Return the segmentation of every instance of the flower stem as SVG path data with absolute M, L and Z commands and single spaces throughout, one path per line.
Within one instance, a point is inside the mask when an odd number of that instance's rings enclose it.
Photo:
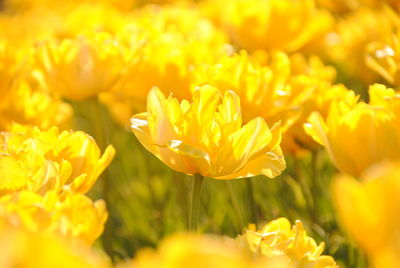
M 200 203 L 201 191 L 202 185 L 204 178 L 203 176 L 199 174 L 195 174 L 194 177 L 192 192 L 192 196 L 190 212 L 189 224 L 188 229 L 192 231 L 197 231 L 198 229 L 198 222 Z
M 258 222 L 257 207 L 255 201 L 254 195 L 254 191 L 253 182 L 251 178 L 247 178 L 246 180 L 246 184 L 248 200 L 251 214 L 251 219 L 250 219 L 252 223 L 257 224 Z
M 237 196 L 234 191 L 232 184 L 230 180 L 226 180 L 228 181 L 225 181 L 228 191 L 233 207 L 235 211 L 235 216 L 238 227 L 238 231 L 241 232 L 243 229 L 243 223 L 242 212 L 241 214 L 239 203 L 237 199 Z

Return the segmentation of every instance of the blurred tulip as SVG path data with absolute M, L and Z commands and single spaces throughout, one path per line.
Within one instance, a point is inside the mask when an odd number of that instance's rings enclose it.
M 70 124 L 73 114 L 72 107 L 68 104 L 63 102 L 58 98 L 52 96 L 43 90 L 35 89 L 26 81 L 14 81 L 13 85 L 8 88 L 7 93 L 3 95 L 0 106 L 0 130 L 6 130 L 11 127 L 13 122 L 24 125 L 37 126 L 43 129 L 47 129 L 53 126 L 57 126 L 61 128 L 65 128 Z
M 160 90 L 155 88 L 150 91 L 148 98 L 148 112 L 136 115 L 131 119 L 133 132 L 142 144 L 168 166 L 177 171 L 189 174 L 197 174 L 218 179 L 229 179 L 252 176 L 263 174 L 272 178 L 280 174 L 285 167 L 285 162 L 279 145 L 281 137 L 279 122 L 270 129 L 262 118 L 257 117 L 242 127 L 242 120 L 239 97 L 232 91 L 227 91 L 223 98 L 219 90 L 210 86 L 204 86 L 195 90 L 192 104 L 185 100 L 180 103 L 170 96 L 166 99 Z
M 120 266 L 120 268 L 131 268 L 135 267 L 140 268 L 154 268 L 158 267 L 163 268 L 172 267 L 176 268 L 193 267 L 193 268 L 208 267 L 257 268 L 265 267 L 284 268 L 296 268 L 289 265 L 287 261 L 284 257 L 277 256 L 268 258 L 264 257 L 260 257 L 256 259 L 252 259 L 250 255 L 239 247 L 235 241 L 231 239 L 208 235 L 198 236 L 191 234 L 181 234 L 172 236 L 162 241 L 157 251 L 150 249 L 144 249 L 139 252 L 132 262 Z
M 7 225 L 1 224 L 0 237 L 0 266 L 4 268 L 12 268 L 16 267 L 23 268 L 50 268 L 54 267 L 63 268 L 104 268 L 109 267 L 107 258 L 96 251 L 88 248 L 87 246 L 79 244 L 71 245 L 64 240 L 49 234 L 36 234 L 16 228 L 11 227 Z
M 378 82 L 378 75 L 370 69 L 365 62 L 366 52 L 369 43 L 374 42 L 381 42 L 387 40 L 392 34 L 394 29 L 400 25 L 400 21 L 398 16 L 394 11 L 387 8 L 380 9 L 362 8 L 358 10 L 338 19 L 334 30 L 326 36 L 326 45 L 324 52 L 330 60 L 338 66 L 351 82 L 359 80 L 366 84 L 370 84 Z
M 382 85 L 376 84 L 370 87 L 370 103 L 368 104 L 362 102 L 352 107 L 343 102 L 333 104 L 325 121 L 320 114 L 316 113 L 311 114 L 309 118 L 308 123 L 304 126 L 307 133 L 326 148 L 332 160 L 338 169 L 347 174 L 358 177 L 369 167 L 384 160 L 396 160 L 400 159 L 400 108 L 399 97 L 392 89 L 388 89 Z
M 226 4 L 215 6 L 224 8 L 215 13 L 222 17 L 222 22 L 231 35 L 233 40 L 243 48 L 251 50 L 258 49 L 280 49 L 290 51 L 297 50 L 315 37 L 327 31 L 331 28 L 333 21 L 330 15 L 326 12 L 316 9 L 313 0 L 305 0 L 301 1 L 291 0 L 253 0 L 249 1 L 237 0 L 231 1 L 221 0 Z M 211 4 L 209 8 L 214 8 Z
M 45 83 L 49 90 L 59 94 L 68 99 L 79 101 L 95 97 L 100 93 L 111 89 L 118 79 L 125 64 L 129 59 L 128 52 L 115 40 L 111 38 L 108 34 L 103 32 L 82 36 L 74 40 L 66 39 L 60 42 L 52 41 L 44 42 L 38 45 L 36 53 L 38 69 L 42 72 Z
M 396 34 L 392 34 L 391 40 L 386 43 L 382 42 L 371 42 L 367 48 L 366 62 L 369 67 L 381 75 L 384 79 L 390 83 L 395 86 L 400 86 L 400 32 Z
M 366 252 L 371 261 L 371 267 L 377 268 L 394 267 L 400 267 L 400 240 L 398 234 L 400 230 L 400 165 L 396 163 L 391 164 L 386 163 L 374 166 L 366 171 L 360 176 L 362 180 L 358 180 L 346 175 L 342 175 L 338 177 L 333 185 L 333 190 L 336 207 L 343 225 L 348 233 Z

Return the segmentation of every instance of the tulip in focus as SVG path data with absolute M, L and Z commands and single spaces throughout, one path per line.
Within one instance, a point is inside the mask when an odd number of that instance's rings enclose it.
M 180 103 L 170 95 L 167 99 L 158 88 L 153 88 L 148 95 L 147 112 L 133 116 L 131 120 L 133 132 L 142 144 L 168 166 L 177 171 L 188 174 L 197 174 L 218 179 L 229 179 L 252 176 L 263 174 L 271 178 L 275 177 L 280 174 L 285 167 L 285 161 L 280 146 L 281 135 L 279 123 L 274 124 L 270 129 L 261 117 L 255 118 L 243 126 L 240 105 L 240 100 L 237 94 L 232 91 L 226 91 L 224 95 L 216 88 L 209 86 L 202 86 L 195 90 L 192 104 L 185 100 Z

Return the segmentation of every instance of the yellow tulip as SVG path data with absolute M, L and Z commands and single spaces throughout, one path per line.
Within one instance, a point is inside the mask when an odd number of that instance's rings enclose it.
M 78 37 L 75 39 L 65 39 L 61 42 L 53 41 L 42 42 L 37 47 L 36 56 L 38 69 L 43 75 L 45 83 L 50 91 L 52 91 L 68 99 L 79 101 L 95 97 L 100 93 L 111 89 L 119 78 L 121 72 L 125 64 L 129 59 L 129 54 L 122 45 L 105 33 L 101 32 Z
M 208 235 L 178 234 L 170 237 L 162 241 L 157 251 L 150 249 L 142 249 L 132 261 L 120 266 L 120 268 L 131 268 L 135 267 L 140 268 L 144 267 L 149 268 L 164 268 L 171 267 L 178 268 L 191 267 L 195 268 L 206 267 L 223 267 L 242 268 L 246 267 L 251 268 L 263 267 L 286 268 L 296 268 L 289 265 L 286 258 L 278 256 L 268 258 L 260 256 L 259 258 L 254 259 L 232 239 Z
M 361 181 L 346 175 L 342 175 L 337 178 L 333 185 L 334 198 L 337 210 L 342 221 L 343 226 L 351 237 L 364 249 L 371 261 L 371 267 L 377 268 L 396 267 L 400 267 L 400 240 L 398 234 L 400 230 L 400 166 L 398 163 L 384 163 L 374 166 L 363 173 Z
M 0 231 L 0 266 L 4 268 L 12 268 L 16 267 L 23 268 L 50 268 L 54 267 L 63 268 L 104 268 L 109 267 L 107 258 L 98 252 L 90 249 L 84 245 L 71 245 L 62 239 L 48 234 L 36 234 L 22 230 L 18 228 L 14 228 L 7 225 L 1 224 Z
M 100 236 L 103 231 L 105 222 L 107 218 L 107 214 L 104 201 L 100 200 L 94 202 L 84 195 L 78 194 L 67 194 L 61 197 L 55 192 L 51 191 L 47 192 L 42 196 L 29 191 L 22 191 L 0 197 L 0 221 L 7 223 L 34 233 L 47 233 L 56 235 L 67 238 L 72 243 L 80 243 L 91 244 Z
M 252 50 L 257 49 L 281 49 L 291 51 L 297 50 L 302 47 L 316 37 L 329 30 L 333 21 L 329 14 L 315 8 L 314 0 L 305 0 L 301 1 L 293 0 L 245 0 L 247 1 L 239 0 L 230 1 L 222 0 L 225 4 L 216 6 L 224 8 L 215 13 L 224 18 L 222 20 L 228 32 L 232 34 L 232 39 L 238 43 L 241 47 Z
M 373 42 L 369 44 L 367 48 L 368 52 L 366 59 L 367 64 L 370 68 L 374 70 L 390 83 L 396 86 L 400 86 L 400 33 L 392 33 L 390 40 L 387 40 L 387 42 Z M 399 17 L 398 17 L 400 22 L 400 15 Z
M 326 36 L 326 46 L 324 50 L 330 60 L 340 67 L 348 77 L 354 80 L 354 77 L 367 84 L 378 82 L 378 75 L 369 68 L 365 62 L 366 52 L 368 45 L 372 42 L 379 42 L 386 41 L 400 24 L 399 17 L 391 10 L 387 8 L 383 9 L 362 8 L 338 20 L 334 30 Z
M 51 128 L 46 131 L 42 131 L 35 127 L 26 127 L 14 125 L 10 128 L 10 132 L 0 132 L 0 171 L 2 180 L 0 180 L 0 192 L 12 192 L 22 190 L 28 190 L 43 194 L 50 189 L 59 192 L 67 192 L 86 193 L 93 185 L 103 171 L 111 161 L 115 153 L 114 149 L 111 145 L 107 148 L 102 156 L 96 142 L 89 136 L 83 132 L 79 131 L 74 132 L 70 131 L 64 131 L 60 133 L 56 127 Z
M 316 113 L 311 114 L 305 128 L 307 133 L 326 148 L 332 160 L 338 169 L 345 173 L 358 177 L 369 167 L 376 163 L 386 160 L 400 160 L 400 110 L 399 95 L 382 85 L 377 84 L 370 87 L 370 103 L 359 103 L 353 107 L 341 102 L 335 103 L 331 108 L 325 121 L 320 114 Z
M 313 238 L 309 237 L 306 232 L 301 221 L 297 220 L 295 225 L 292 228 L 289 221 L 285 218 L 280 218 L 267 224 L 259 231 L 255 230 L 255 225 L 250 225 L 243 235 L 239 236 L 238 240 L 244 247 L 248 247 L 251 251 L 259 255 L 270 257 L 277 256 L 284 256 L 288 258 L 292 266 L 301 268 L 311 267 L 338 268 L 333 258 L 322 254 L 325 245 L 322 243 L 318 245 Z
M 189 174 L 197 174 L 218 179 L 229 179 L 252 176 L 262 174 L 272 178 L 280 174 L 285 167 L 285 162 L 280 146 L 281 135 L 279 122 L 270 129 L 262 118 L 257 117 L 242 127 L 242 120 L 239 96 L 232 91 L 227 91 L 223 97 L 219 90 L 210 86 L 201 86 L 194 91 L 193 104 L 184 99 L 180 104 L 177 99 L 170 97 L 166 98 L 158 88 L 153 88 L 148 95 L 147 113 L 136 114 L 131 120 L 133 132 L 142 144 L 168 166 L 177 171 Z

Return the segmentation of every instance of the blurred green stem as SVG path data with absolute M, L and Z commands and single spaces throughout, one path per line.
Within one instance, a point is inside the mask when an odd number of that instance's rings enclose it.
M 89 114 L 88 120 L 92 130 L 92 134 L 101 151 L 104 151 L 107 145 L 107 141 L 106 124 L 107 124 L 106 117 L 102 113 L 101 106 L 97 98 L 93 98 L 86 101 L 88 106 Z M 107 222 L 105 228 L 103 235 L 102 243 L 104 248 L 109 255 L 114 261 L 113 238 L 113 233 L 114 226 L 113 219 L 110 217 Z M 106 169 L 101 176 L 101 180 L 102 184 L 101 193 L 102 197 L 108 206 L 110 205 L 109 198 L 109 191 L 110 187 L 109 182 L 109 176 L 108 169 Z
M 188 229 L 192 231 L 197 231 L 198 229 L 198 222 L 200 205 L 201 189 L 204 178 L 203 176 L 199 174 L 195 174 L 194 177 L 192 192 L 192 195 L 190 213 L 189 224 Z
M 258 222 L 257 208 L 256 205 L 254 195 L 254 191 L 253 182 L 252 178 L 247 178 L 246 180 L 246 184 L 248 200 L 250 208 L 251 215 L 251 219 L 250 219 L 252 223 L 257 224 Z
M 316 187 L 319 185 L 319 181 L 318 172 L 319 172 L 318 165 L 318 151 L 314 150 L 312 151 L 311 160 L 311 176 L 310 189 L 312 197 L 313 205 L 314 209 L 310 210 L 312 211 L 312 219 L 316 224 L 318 220 L 318 212 L 317 214 L 318 208 L 317 210 L 319 195 L 320 195 L 320 191 L 319 187 Z
M 227 186 L 230 197 L 233 207 L 235 211 L 236 221 L 238 225 L 239 232 L 242 231 L 243 227 L 243 220 L 239 204 L 237 200 L 237 197 L 234 191 L 232 184 L 232 182 L 228 180 L 228 181 L 225 182 Z

